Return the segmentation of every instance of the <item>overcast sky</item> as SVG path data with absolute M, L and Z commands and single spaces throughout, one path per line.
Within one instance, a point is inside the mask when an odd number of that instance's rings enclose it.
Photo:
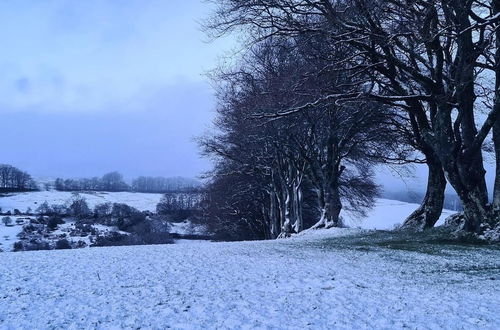
M 193 138 L 201 134 L 209 127 L 214 107 L 213 94 L 203 74 L 216 65 L 218 56 L 234 47 L 229 39 L 209 43 L 198 22 L 204 18 L 209 10 L 206 4 L 196 0 L 169 1 L 155 0 L 16 1 L 0 1 L 0 40 L 2 47 L 0 54 L 0 112 L 2 127 L 2 148 L 0 162 L 13 164 L 37 176 L 81 176 L 98 175 L 116 168 L 127 176 L 146 175 L 170 175 L 196 176 L 210 165 L 199 158 Z
M 88 0 L 82 1 L 64 0 L 28 1 L 0 0 L 0 43 L 0 121 L 2 125 L 2 144 L 0 162 L 12 164 L 39 177 L 74 177 L 97 176 L 112 170 L 119 170 L 128 178 L 141 175 L 182 176 L 195 177 L 211 167 L 209 162 L 199 157 L 194 138 L 210 128 L 215 103 L 212 91 L 204 74 L 217 65 L 218 58 L 237 46 L 230 38 L 209 43 L 199 24 L 211 10 L 202 0 Z M 379 181 L 389 187 L 413 190 L 425 187 L 425 168 L 417 169 L 416 178 L 403 181 L 386 170 L 380 171 Z

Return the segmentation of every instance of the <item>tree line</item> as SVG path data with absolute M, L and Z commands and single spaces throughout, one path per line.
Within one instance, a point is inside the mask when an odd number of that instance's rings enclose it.
M 36 184 L 32 178 L 28 173 L 21 170 L 13 166 L 5 164 L 0 164 L 0 191 L 4 192 L 25 191 L 37 190 L 38 188 Z
M 240 235 L 262 238 L 283 237 L 310 227 L 342 226 L 341 212 L 350 211 L 362 214 L 373 205 L 378 188 L 373 179 L 373 167 L 378 164 L 395 166 L 412 163 L 426 164 L 428 171 L 427 191 L 420 207 L 404 221 L 403 227 L 420 230 L 433 227 L 441 214 L 447 182 L 454 189 L 464 210 L 461 230 L 479 232 L 486 227 L 497 226 L 500 212 L 500 122 L 497 118 L 500 106 L 499 0 L 321 0 L 315 1 L 283 0 L 214 0 L 216 8 L 204 25 L 211 36 L 218 37 L 237 30 L 242 36 L 245 50 L 237 60 L 219 67 L 212 76 L 217 89 L 218 105 L 216 123 L 218 133 L 200 138 L 203 153 L 214 160 L 215 168 L 208 176 L 206 210 L 207 218 L 236 237 Z M 496 175 L 492 201 L 488 196 L 484 163 L 485 153 L 490 153 L 496 161 Z
M 56 178 L 54 185 L 55 189 L 59 191 L 106 191 L 113 192 L 130 191 L 148 193 L 156 193 L 179 192 L 199 189 L 201 185 L 198 181 L 178 177 L 176 178 L 150 177 L 142 176 L 133 180 L 131 185 L 125 182 L 123 175 L 117 171 L 113 171 L 100 177 L 73 179 L 68 179 Z

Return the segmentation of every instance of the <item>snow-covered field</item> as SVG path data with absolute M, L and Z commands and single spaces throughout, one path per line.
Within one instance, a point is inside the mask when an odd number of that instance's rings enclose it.
M 500 249 L 493 247 L 438 246 L 428 251 L 394 249 L 387 245 L 372 243 L 356 236 L 361 231 L 354 229 L 333 229 L 317 231 L 290 239 L 277 241 L 119 247 L 45 251 L 0 254 L 0 329 L 108 329 L 112 328 L 145 329 L 369 329 L 498 329 L 500 325 L 500 297 L 498 286 L 500 279 Z
M 379 198 L 376 202 L 375 206 L 372 210 L 368 212 L 368 218 L 360 219 L 356 214 L 344 213 L 342 216 L 346 224 L 352 227 L 357 227 L 365 229 L 392 230 L 395 226 L 399 225 L 415 210 L 420 206 L 416 204 L 387 199 Z M 445 217 L 457 212 L 444 209 L 440 218 L 436 225 L 437 226 L 444 224 Z
M 14 243 L 18 240 L 17 236 L 22 230 L 22 225 L 19 225 L 5 226 L 2 224 L 0 224 L 0 251 L 10 251 Z
M 29 206 L 34 212 L 39 205 L 46 201 L 50 204 L 63 204 L 72 198 L 72 192 L 50 191 L 37 191 L 32 192 L 9 194 L 8 196 L 0 197 L 0 207 L 3 212 L 11 211 L 12 212 L 17 209 L 24 213 Z M 80 193 L 81 196 L 84 197 L 91 208 L 98 204 L 109 202 L 114 203 L 123 203 L 133 207 L 141 211 L 154 211 L 163 194 L 136 193 L 132 192 L 96 192 L 94 193 Z

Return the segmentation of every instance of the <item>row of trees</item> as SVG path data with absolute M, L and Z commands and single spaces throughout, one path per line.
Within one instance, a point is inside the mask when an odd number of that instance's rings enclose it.
M 405 227 L 423 229 L 433 227 L 442 211 L 446 182 L 450 183 L 459 197 L 464 210 L 464 230 L 479 231 L 483 223 L 497 224 L 500 210 L 500 122 L 497 118 L 500 106 L 499 0 L 314 0 L 216 0 L 217 9 L 206 23 L 207 30 L 215 37 L 237 30 L 243 33 L 248 51 L 236 65 L 221 68 L 213 75 L 218 87 L 219 104 L 216 124 L 221 133 L 201 139 L 204 153 L 214 158 L 216 164 L 208 190 L 208 218 L 237 232 L 244 229 L 261 238 L 285 236 L 303 229 L 305 209 L 313 208 L 312 216 L 320 219 L 313 227 L 341 225 L 340 213 L 343 208 L 361 212 L 372 205 L 377 188 L 372 179 L 372 165 L 382 162 L 390 164 L 425 163 L 429 170 L 427 192 L 421 206 L 404 223 Z M 491 131 L 496 162 L 496 178 L 492 202 L 488 198 L 483 160 Z M 316 202 L 311 203 L 311 191 Z
M 111 172 L 104 175 L 100 178 L 96 177 L 92 178 L 74 179 L 65 179 L 57 178 L 55 181 L 55 189 L 61 191 L 108 191 L 115 192 L 131 190 L 130 189 L 129 185 L 125 183 L 125 182 L 121 173 L 114 171 L 116 172 Z
M 196 190 L 201 186 L 198 181 L 181 178 L 146 177 L 142 176 L 132 181 L 132 185 L 128 185 L 125 181 L 122 174 L 115 171 L 106 174 L 101 177 L 74 179 L 63 179 L 59 178 L 55 180 L 55 189 L 61 191 L 109 191 L 113 192 L 126 191 L 131 191 L 149 193 L 181 192 L 183 191 Z
M 14 191 L 27 191 L 39 189 L 36 184 L 30 175 L 26 172 L 22 171 L 17 168 L 13 166 L 4 164 L 0 164 L 0 190 L 5 192 Z
M 200 182 L 180 177 L 165 178 L 163 177 L 152 177 L 142 176 L 133 180 L 131 187 L 133 191 L 149 193 L 156 193 L 179 192 L 195 190 L 201 188 Z

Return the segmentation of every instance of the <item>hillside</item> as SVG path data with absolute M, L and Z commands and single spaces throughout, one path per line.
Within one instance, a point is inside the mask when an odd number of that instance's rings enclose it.
M 390 237 L 374 237 L 353 229 L 334 229 L 326 231 L 317 231 L 286 240 L 252 242 L 98 248 L 57 251 L 43 251 L 0 254 L 0 328 L 136 328 L 215 329 L 256 328 L 277 329 L 354 328 L 359 329 L 386 328 L 430 328 L 497 329 L 500 324 L 500 298 L 497 293 L 500 276 L 500 250 L 496 247 L 476 247 L 428 243 L 421 250 L 407 245 L 392 246 Z
M 13 212 L 15 208 L 23 212 L 29 207 L 34 211 L 42 203 L 46 201 L 50 204 L 63 204 L 72 198 L 72 192 L 67 192 L 51 190 L 49 191 L 40 191 L 21 193 L 6 194 L 0 198 L 0 207 L 3 212 L 9 211 Z M 142 211 L 155 211 L 158 203 L 163 194 L 124 192 L 80 192 L 80 195 L 86 199 L 91 208 L 98 204 L 109 202 L 114 203 L 123 203 Z

